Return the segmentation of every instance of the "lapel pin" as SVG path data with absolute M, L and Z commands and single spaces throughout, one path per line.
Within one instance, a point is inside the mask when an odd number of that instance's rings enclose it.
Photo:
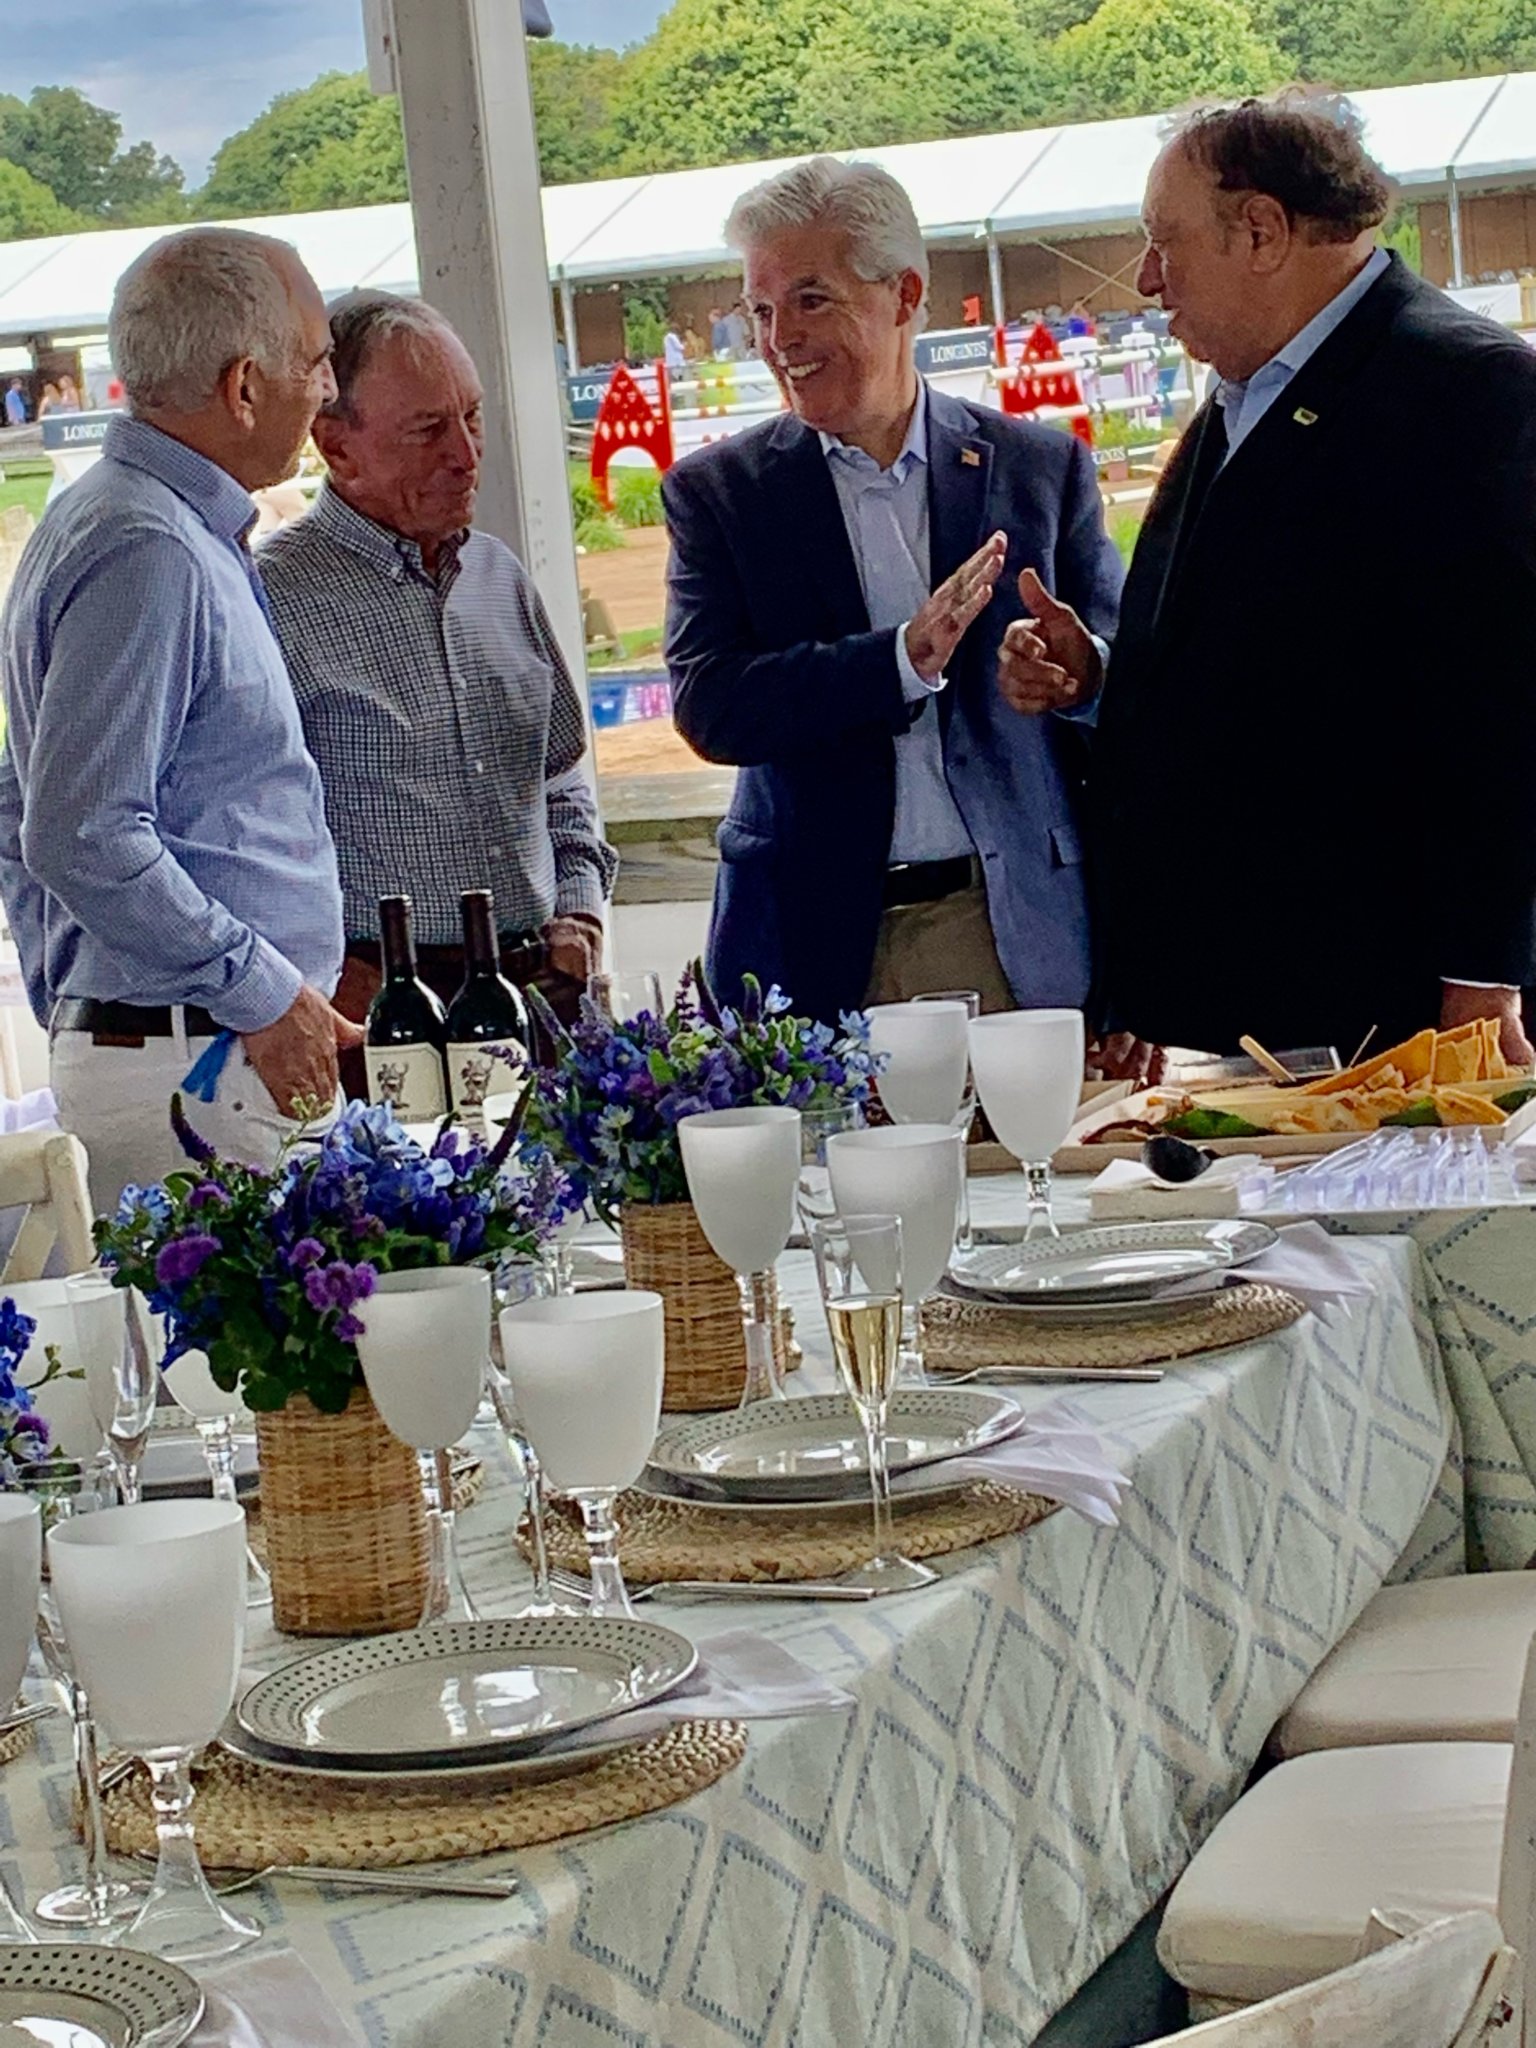
M 980 454 L 974 449 L 967 447 L 962 447 L 960 451 L 960 459 L 963 465 L 973 467 L 979 467 L 981 463 Z
M 1318 422 L 1318 414 L 1306 407 L 1297 407 L 1293 414 L 1294 421 L 1303 426 L 1310 426 Z

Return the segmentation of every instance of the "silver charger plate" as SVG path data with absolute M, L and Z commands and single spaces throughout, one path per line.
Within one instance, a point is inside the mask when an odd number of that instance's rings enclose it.
M 489 1762 L 451 1762 L 420 1768 L 401 1767 L 386 1759 L 370 1764 L 347 1764 L 290 1755 L 257 1742 L 232 1719 L 221 1732 L 218 1745 L 236 1759 L 260 1768 L 303 1777 L 405 1792 L 440 1793 L 473 1786 L 483 1790 L 511 1789 L 543 1783 L 579 1773 L 632 1745 L 634 1737 L 596 1737 L 561 1749 L 556 1755 L 542 1749 L 530 1755 Z
M 648 1469 L 632 1490 L 652 1499 L 708 1509 L 713 1513 L 756 1516 L 803 1517 L 809 1512 L 863 1522 L 872 1514 L 868 1473 L 861 1472 L 848 1482 L 848 1492 L 813 1500 L 740 1498 L 723 1493 L 708 1482 L 692 1482 Z M 925 1508 L 943 1500 L 960 1497 L 968 1484 L 945 1476 L 942 1464 L 912 1470 L 903 1480 L 901 1490 L 892 1492 L 892 1511 L 898 1518 L 905 1509 Z
M 844 1496 L 868 1481 L 867 1451 L 862 1428 L 852 1402 L 842 1393 L 795 1397 L 665 1426 L 654 1443 L 649 1464 L 654 1472 L 730 1498 L 808 1502 Z M 1011 1436 L 1023 1424 L 1024 1410 L 1008 1396 L 970 1388 L 899 1389 L 890 1400 L 887 1424 L 888 1469 L 893 1475 L 978 1451 Z
M 134 2048 L 153 2039 L 153 2048 L 176 2048 L 192 2033 L 204 2011 L 204 1995 L 194 1980 L 177 1966 L 130 1948 L 71 1943 L 35 1945 L 0 1944 L 0 2022 L 36 2036 L 38 2042 L 68 2043 L 70 2048 Z
M 1014 1316 L 1033 1329 L 1062 1328 L 1098 1328 L 1114 1326 L 1154 1324 L 1183 1315 L 1223 1284 L 1224 1272 L 1210 1274 L 1208 1285 L 1191 1286 L 1143 1300 L 1064 1301 L 1051 1297 L 1037 1298 L 985 1293 L 961 1285 L 946 1276 L 936 1290 L 937 1297 Z
M 345 1764 L 385 1763 L 426 1769 L 450 1763 L 505 1761 L 551 1739 L 662 1697 L 688 1677 L 698 1658 L 689 1640 L 654 1623 L 586 1616 L 559 1616 L 442 1624 L 390 1636 L 363 1639 L 298 1660 L 257 1681 L 236 1705 L 238 1727 L 273 1751 Z
M 1090 1226 L 1065 1232 L 1058 1238 L 981 1248 L 950 1268 L 948 1277 L 958 1288 L 973 1295 L 1047 1299 L 1078 1304 L 1107 1299 L 1153 1299 L 1171 1287 L 1204 1276 L 1216 1277 L 1257 1257 L 1276 1242 L 1276 1232 L 1266 1224 L 1242 1219 Z

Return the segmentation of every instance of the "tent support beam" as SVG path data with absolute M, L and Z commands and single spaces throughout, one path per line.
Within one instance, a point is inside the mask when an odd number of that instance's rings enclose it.
M 574 290 L 570 280 L 562 272 L 559 282 L 559 290 L 568 370 L 574 372 L 582 368 L 577 328 Z
M 1004 288 L 1001 249 L 996 235 L 989 231 L 986 238 L 986 246 L 993 327 L 1005 326 L 1007 318 Z
M 1446 174 L 1451 264 L 1451 286 L 1456 289 L 1464 285 L 1464 251 L 1459 187 L 1454 166 L 1447 166 Z
M 1080 270 L 1098 281 L 1088 296 L 1093 299 L 1105 288 L 1123 287 L 1129 282 L 1134 293 L 1133 273 L 1140 268 L 1142 258 L 1140 254 L 1126 262 L 1112 275 L 1074 255 L 1069 247 L 1051 243 L 1038 235 L 1021 238 L 1027 245 L 1037 247 Z M 1137 291 L 1134 296 L 1141 298 L 1141 294 Z

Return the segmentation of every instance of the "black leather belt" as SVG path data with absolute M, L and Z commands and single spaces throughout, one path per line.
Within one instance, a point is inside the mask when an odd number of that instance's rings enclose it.
M 171 1006 L 141 1006 L 119 1001 L 91 999 L 62 999 L 56 1004 L 51 1021 L 52 1032 L 90 1032 L 96 1044 L 142 1047 L 148 1039 L 174 1037 L 173 1016 Z M 185 1032 L 188 1037 L 213 1037 L 223 1029 L 204 1008 L 188 1005 L 183 1010 Z
M 979 877 L 979 864 L 973 855 L 945 860 L 895 865 L 886 870 L 883 902 L 886 909 L 934 901 L 970 888 Z

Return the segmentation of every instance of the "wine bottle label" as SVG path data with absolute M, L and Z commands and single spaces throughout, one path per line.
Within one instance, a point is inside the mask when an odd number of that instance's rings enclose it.
M 375 1104 L 388 1103 L 401 1123 L 438 1120 L 447 1112 L 447 1103 L 442 1058 L 431 1044 L 364 1047 L 370 1101 Z
M 449 1080 L 455 1114 L 465 1120 L 482 1119 L 485 1102 L 489 1096 L 514 1093 L 522 1087 L 528 1064 L 527 1050 L 515 1040 L 448 1044 L 447 1057 Z

